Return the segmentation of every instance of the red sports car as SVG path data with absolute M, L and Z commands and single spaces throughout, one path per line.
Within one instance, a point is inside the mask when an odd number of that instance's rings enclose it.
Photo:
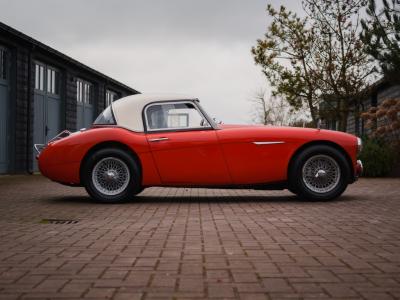
M 57 182 L 73 186 L 84 186 L 89 194 L 95 199 L 102 202 L 118 202 L 130 199 L 145 188 L 153 186 L 263 189 L 288 189 L 302 198 L 312 200 L 328 200 L 340 196 L 349 184 L 354 182 L 362 171 L 362 164 L 356 158 L 361 146 L 361 140 L 355 136 L 341 132 L 316 129 L 262 126 L 226 125 L 216 124 L 204 111 L 196 98 L 173 95 L 150 95 L 140 94 L 123 98 L 114 102 L 99 115 L 90 129 L 83 129 L 75 133 L 63 132 L 46 145 L 34 145 L 38 150 L 39 167 L 43 175 Z

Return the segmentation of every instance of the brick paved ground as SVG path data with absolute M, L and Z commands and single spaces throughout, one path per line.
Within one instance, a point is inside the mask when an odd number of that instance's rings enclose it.
M 299 299 L 387 299 L 400 298 L 400 179 L 364 179 L 349 188 L 343 197 L 336 201 L 324 203 L 301 202 L 287 192 L 185 189 L 166 189 L 156 188 L 145 190 L 134 202 L 120 205 L 104 205 L 93 203 L 83 189 L 65 187 L 51 182 L 39 176 L 2 176 L 0 182 L 0 299 L 90 298 L 137 299 L 183 299 L 188 298 Z M 79 220 L 78 224 L 40 224 L 43 218 L 51 218 Z

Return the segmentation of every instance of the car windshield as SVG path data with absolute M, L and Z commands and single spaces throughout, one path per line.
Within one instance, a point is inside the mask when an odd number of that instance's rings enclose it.
M 205 116 L 209 123 L 211 123 L 210 125 L 214 128 L 218 128 L 218 124 L 214 121 L 214 119 L 210 117 L 200 104 L 197 100 L 196 102 L 197 106 L 200 110 L 204 116 Z
M 93 124 L 94 125 L 114 125 L 116 124 L 114 116 L 112 110 L 111 105 L 110 105 L 97 117 Z

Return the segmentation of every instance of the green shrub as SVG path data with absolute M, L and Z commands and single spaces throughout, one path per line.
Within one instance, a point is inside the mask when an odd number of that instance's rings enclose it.
M 396 152 L 391 144 L 380 139 L 372 138 L 367 139 L 363 139 L 363 148 L 359 156 L 363 163 L 364 167 L 364 176 L 371 177 L 375 177 L 386 176 L 393 168 L 396 161 Z

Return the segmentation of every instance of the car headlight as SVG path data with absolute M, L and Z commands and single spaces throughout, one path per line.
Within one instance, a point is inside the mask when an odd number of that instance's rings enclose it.
M 357 138 L 357 153 L 360 153 L 362 149 L 362 139 L 358 137 Z

